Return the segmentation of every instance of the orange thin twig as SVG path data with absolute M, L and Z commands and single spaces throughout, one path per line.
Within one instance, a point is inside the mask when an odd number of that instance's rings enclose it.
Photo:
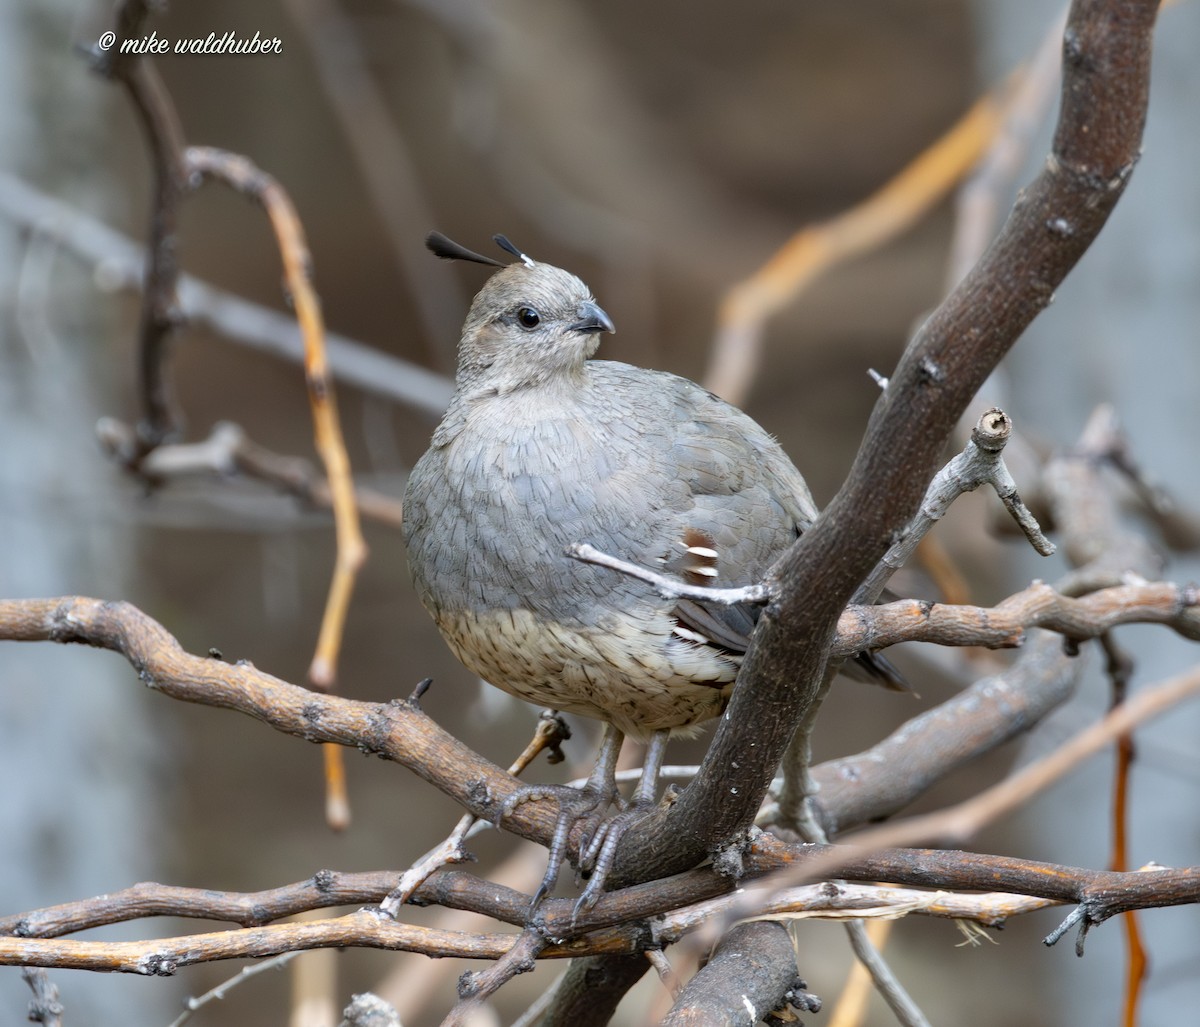
M 332 499 L 337 545 L 337 556 L 315 652 L 307 677 L 315 687 L 328 691 L 333 687 L 348 606 L 358 571 L 366 558 L 366 546 L 361 531 L 349 463 L 338 420 L 332 380 L 329 375 L 324 342 L 324 326 L 319 303 L 311 278 L 311 260 L 298 214 L 283 186 L 245 157 L 208 147 L 191 147 L 185 152 L 190 171 L 219 180 L 260 203 L 267 213 L 279 247 L 289 293 L 304 340 L 306 382 L 314 424 L 315 447 L 325 467 Z M 349 824 L 349 807 L 345 791 L 341 749 L 326 746 L 327 820 L 338 830 Z
M 1110 868 L 1115 871 L 1126 871 L 1129 866 L 1128 843 L 1129 783 L 1136 750 L 1131 729 L 1119 735 L 1116 740 L 1116 762 L 1113 787 L 1113 847 Z M 1126 946 L 1126 980 L 1121 1022 L 1124 1027 L 1136 1027 L 1138 1006 L 1142 987 L 1147 971 L 1147 959 L 1136 912 L 1131 910 L 1121 917 Z M 1132 661 L 1116 643 L 1110 632 L 1100 637 L 1107 657 L 1106 669 L 1112 683 L 1112 702 L 1109 710 L 1120 708 L 1126 701 L 1129 682 L 1133 669 Z
M 1128 792 L 1130 771 L 1134 757 L 1134 746 L 1131 734 L 1125 733 L 1117 739 L 1117 761 L 1115 771 L 1113 808 L 1114 828 L 1114 845 L 1111 869 L 1121 871 L 1128 870 Z M 1127 953 L 1125 990 L 1122 1013 L 1122 1027 L 1136 1027 L 1138 1020 L 1137 1012 L 1142 988 L 1148 969 L 1148 961 L 1142 940 L 1137 912 L 1132 910 L 1121 915 Z
M 971 598 L 971 588 L 950 554 L 936 534 L 926 534 L 918 544 L 916 552 L 917 559 L 933 581 L 945 603 L 956 605 L 968 605 Z
M 868 199 L 833 218 L 801 229 L 753 275 L 729 288 L 720 305 L 713 358 L 705 378 L 705 387 L 734 403 L 742 403 L 758 367 L 764 323 L 826 269 L 875 248 L 913 224 L 963 179 L 983 154 L 1002 121 L 1003 106 L 995 90 L 982 98 L 941 138 Z

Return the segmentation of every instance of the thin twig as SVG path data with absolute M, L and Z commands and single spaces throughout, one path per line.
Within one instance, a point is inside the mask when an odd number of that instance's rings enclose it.
M 860 920 L 852 920 L 845 925 L 850 944 L 859 962 L 867 971 L 873 983 L 899 1023 L 905 1027 L 930 1027 L 929 1021 L 904 988 L 868 935 L 866 925 Z
M 1002 410 L 991 408 L 980 416 L 963 451 L 944 466 L 929 484 L 919 510 L 902 534 L 855 593 L 854 602 L 861 604 L 872 603 L 878 598 L 891 575 L 906 563 L 920 541 L 943 516 L 958 497 L 985 484 L 994 489 L 1035 550 L 1042 556 L 1050 556 L 1055 550 L 1017 493 L 1016 486 L 1002 459 L 1002 452 L 1012 432 L 1012 422 Z
M 348 603 L 356 574 L 367 556 L 355 505 L 349 463 L 337 415 L 336 403 L 324 345 L 324 325 L 319 302 L 312 284 L 312 263 L 296 208 L 280 183 L 242 156 L 207 147 L 190 147 L 186 153 L 188 167 L 193 173 L 222 182 L 260 204 L 267 213 L 279 247 L 289 295 L 305 340 L 305 377 L 313 417 L 316 449 L 324 464 L 332 493 L 337 537 L 337 561 L 309 677 L 318 688 L 327 689 L 333 686 Z
M 791 921 L 803 919 L 889 921 L 915 915 L 944 919 L 965 920 L 989 927 L 1001 927 L 1012 917 L 1060 904 L 1061 900 L 1002 892 L 970 893 L 840 881 L 759 892 L 753 913 L 747 913 L 741 918 L 766 917 Z M 734 892 L 662 914 L 655 922 L 655 937 L 665 943 L 673 942 L 709 923 L 728 923 L 728 913 L 741 902 Z
M 39 1023 L 46 1027 L 62 1027 L 64 1007 L 60 1000 L 57 986 L 52 982 L 44 969 L 26 967 L 21 970 L 22 979 L 28 984 L 34 994 L 29 1004 L 27 1021 Z
M 405 1021 L 417 1018 L 447 979 L 456 977 L 461 970 L 445 960 L 434 964 L 423 959 L 399 961 L 372 989 L 395 1007 Z M 510 922 L 520 927 L 528 918 L 530 897 L 541 880 L 545 852 L 528 841 L 517 845 L 508 858 L 491 872 L 483 888 L 491 888 L 493 896 L 507 895 L 512 904 Z M 479 927 L 479 915 L 492 916 L 500 907 L 488 912 L 472 900 L 460 903 L 448 897 L 445 889 L 464 895 L 474 889 L 475 878 L 462 871 L 438 871 L 416 892 L 416 901 L 428 906 L 441 904 L 442 910 L 431 925 L 446 930 L 472 931 Z
M 436 871 L 447 865 L 459 863 L 473 859 L 462 844 L 478 820 L 469 813 L 462 817 L 450 835 L 404 873 L 396 887 L 381 903 L 382 912 L 397 919 L 401 907 L 410 900 L 415 891 Z M 558 714 L 548 710 L 539 720 L 533 737 L 507 771 L 512 775 L 518 777 L 541 752 L 548 749 L 553 757 L 556 752 L 561 759 L 560 743 L 571 736 L 565 723 Z
M 1112 822 L 1113 840 L 1109 869 L 1124 872 L 1129 868 L 1128 835 L 1130 812 L 1130 777 L 1136 756 L 1136 750 L 1132 734 L 1124 733 L 1116 741 L 1116 763 L 1113 774 Z M 1139 1001 L 1148 966 L 1136 910 L 1122 915 L 1122 923 L 1126 953 L 1126 967 L 1122 1014 L 1122 1027 L 1137 1027 Z M 1106 657 L 1106 671 L 1111 683 L 1112 694 L 1110 709 L 1117 708 L 1127 700 L 1129 682 L 1133 672 L 1133 660 L 1117 643 L 1111 632 L 1100 637 Z
M 850 973 L 835 1006 L 831 1011 L 829 1020 L 825 1027 L 862 1027 L 865 1021 L 872 984 L 871 976 L 863 962 L 857 959 L 852 966 Z M 871 944 L 881 949 L 891 932 L 892 922 L 887 920 L 871 920 L 866 927 Z
M 929 1022 L 871 940 L 863 919 L 848 919 L 844 925 L 851 948 L 860 964 L 867 972 L 874 986 L 903 1027 L 930 1027 Z M 793 760 L 785 760 L 783 794 L 780 801 L 781 810 L 794 810 L 794 824 L 804 842 L 827 845 L 828 839 L 808 800 L 814 789 L 808 770 L 811 760 L 811 717 L 802 724 L 795 737 L 803 747 Z M 789 779 L 789 769 L 800 774 L 800 781 Z M 827 689 L 833 672 L 827 671 L 825 684 Z M 832 886 L 838 889 L 844 882 L 832 881 Z M 803 796 L 797 795 L 802 783 L 805 789 Z M 798 747 L 795 739 L 788 755 Z
M 765 584 L 758 584 L 740 587 L 722 588 L 695 586 L 603 552 L 588 543 L 575 543 L 566 547 L 565 554 L 570 558 L 604 567 L 627 575 L 650 584 L 665 598 L 690 598 L 724 605 L 761 604 L 769 601 L 772 595 L 770 587 Z
M 646 957 L 654 968 L 660 980 L 673 999 L 677 999 L 683 987 L 683 982 L 673 968 L 669 960 L 661 949 L 647 949 Z
M 324 325 L 316 292 L 312 284 L 312 263 L 299 217 L 288 194 L 276 180 L 242 156 L 206 147 L 190 147 L 184 155 L 190 173 L 223 182 L 261 205 L 268 215 L 281 255 L 288 290 L 305 343 L 305 378 L 314 426 L 316 449 L 326 469 L 334 517 L 337 555 L 314 655 L 308 671 L 309 681 L 326 692 L 335 686 L 338 660 L 348 608 L 357 575 L 368 554 L 355 501 L 349 461 L 341 431 L 324 342 Z M 349 826 L 350 813 L 341 748 L 330 746 L 324 749 L 327 821 L 336 830 Z
M 241 426 L 226 420 L 214 425 L 207 438 L 196 442 L 163 444 L 147 455 L 137 467 L 138 473 L 159 486 L 173 480 L 198 476 L 231 477 L 238 475 L 273 486 L 314 507 L 330 509 L 333 501 L 328 480 L 319 474 L 308 459 L 278 454 L 252 441 Z M 355 486 L 355 497 L 358 510 L 363 517 L 397 529 L 402 523 L 403 504 L 400 498 L 364 486 Z M 101 418 L 96 424 L 96 434 L 104 449 L 116 458 L 126 450 L 132 437 L 132 428 L 113 418 Z
M 460 980 L 459 988 L 460 994 L 464 999 L 482 1000 L 488 998 L 514 976 L 532 971 L 539 953 L 547 946 L 548 940 L 535 929 L 526 928 L 502 958 L 486 970 L 467 974 Z
M 142 37 L 151 6 L 146 0 L 123 0 L 117 9 L 114 45 L 94 57 L 94 67 L 107 77 L 123 84 L 137 114 L 151 152 L 154 192 L 151 210 L 150 244 L 147 248 L 139 339 L 139 369 L 143 416 L 138 427 L 138 449 L 126 456 L 133 465 L 147 452 L 179 432 L 180 418 L 167 370 L 168 345 L 179 320 L 174 300 L 178 276 L 177 241 L 179 207 L 193 186 L 184 152 L 184 133 L 168 90 L 152 64 L 125 50 L 124 42 Z
M 511 1027 L 533 1027 L 541 1021 L 543 1016 L 555 1000 L 557 989 L 562 980 L 561 974 L 549 987 L 545 989 L 525 1011 L 513 1021 Z
M 168 1027 L 181 1027 L 206 1005 L 214 1001 L 224 999 L 232 989 L 258 975 L 268 971 L 281 969 L 294 959 L 302 955 L 298 950 L 284 953 L 243 968 L 235 975 L 199 996 L 186 999 L 186 1008 Z
M 92 278 L 102 289 L 138 292 L 144 289 L 145 249 L 129 238 L 79 210 L 45 194 L 0 169 L 0 217 L 18 226 L 26 226 L 60 244 L 63 250 L 93 268 Z M 303 340 L 293 317 L 248 301 L 186 273 L 177 278 L 176 313 L 186 323 L 202 326 L 235 343 L 296 363 L 304 361 Z M 454 384 L 446 377 L 342 335 L 330 332 L 326 338 L 330 366 L 337 381 L 406 405 L 435 417 L 445 412 Z

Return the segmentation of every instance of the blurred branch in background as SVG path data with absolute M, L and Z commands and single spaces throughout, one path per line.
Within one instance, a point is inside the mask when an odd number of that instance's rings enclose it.
M 139 469 L 141 474 L 156 487 L 169 481 L 197 477 L 226 479 L 239 475 L 277 488 L 316 508 L 332 509 L 334 499 L 328 483 L 307 459 L 275 453 L 251 441 L 240 426 L 229 422 L 218 422 L 205 440 L 197 442 L 161 445 L 146 456 Z M 356 503 L 361 516 L 399 530 L 402 521 L 402 503 L 399 498 L 359 485 L 355 490 Z M 103 448 L 114 458 L 132 443 L 129 426 L 113 418 L 102 418 L 95 428 Z
M 424 339 L 433 342 L 435 362 L 445 368 L 454 367 L 454 344 L 459 326 L 457 312 L 467 305 L 452 279 L 431 262 L 422 241 L 426 230 L 438 222 L 409 153 L 409 148 L 369 70 L 354 27 L 344 9 L 326 0 L 286 0 L 285 6 L 309 46 L 322 87 L 344 133 L 372 203 L 384 225 L 387 241 L 420 317 Z
M 951 130 L 866 201 L 828 221 L 802 229 L 750 277 L 732 286 L 721 301 L 710 367 L 704 379 L 704 386 L 735 405 L 743 404 L 759 369 L 765 323 L 827 269 L 878 247 L 918 221 L 962 179 L 987 148 L 1001 121 L 1004 91 L 997 95 L 989 94 L 975 104 Z
M 297 212 L 283 186 L 244 157 L 207 147 L 188 147 L 184 159 L 192 177 L 219 181 L 257 202 L 266 212 L 276 237 L 283 264 L 288 293 L 304 338 L 304 371 L 315 436 L 315 446 L 326 471 L 336 531 L 337 557 L 315 652 L 309 671 L 309 680 L 317 687 L 328 691 L 336 685 L 338 657 L 355 579 L 368 554 L 359 521 L 350 466 L 338 418 L 333 382 L 329 372 L 324 343 L 324 325 L 319 301 L 312 283 L 312 262 Z M 340 830 L 348 826 L 350 813 L 339 752 L 327 748 L 327 814 L 330 825 Z
M 992 239 L 1004 215 L 1013 186 L 1022 170 L 1037 131 L 1044 123 L 1061 80 L 1061 51 L 1068 10 L 1064 7 L 1059 17 L 1052 23 L 1036 53 L 1027 64 L 1016 70 L 998 124 L 986 150 L 976 162 L 955 199 L 954 235 L 950 243 L 946 286 L 948 291 L 961 281 L 980 258 Z
M 49 196 L 0 169 L 0 217 L 38 237 L 48 240 L 91 267 L 96 285 L 103 291 L 142 292 L 144 285 L 145 248 L 83 212 Z M 209 329 L 230 341 L 296 363 L 303 363 L 303 341 L 295 318 L 256 304 L 184 273 L 177 280 L 176 311 L 182 322 Z M 454 387 L 449 378 L 345 336 L 330 332 L 325 341 L 331 370 L 338 381 L 411 407 L 433 417 L 442 416 Z
M 152 63 L 139 58 L 137 50 L 127 53 L 125 42 L 145 37 L 151 6 L 142 0 L 126 0 L 116 8 L 115 40 L 109 48 L 93 50 L 93 66 L 101 75 L 123 86 L 139 119 L 150 152 L 153 181 L 149 242 L 145 262 L 145 280 L 138 350 L 142 412 L 135 436 L 139 446 L 126 457 L 131 466 L 155 446 L 178 435 L 183 430 L 171 380 L 166 371 L 169 343 L 179 321 L 174 303 L 179 268 L 177 258 L 179 209 L 186 194 L 194 188 L 184 154 L 185 140 L 179 117 L 162 78 Z
M 960 195 L 947 284 L 952 288 L 981 257 L 999 222 L 1008 186 L 1019 170 L 1033 132 L 1041 122 L 1060 75 L 1059 50 L 1067 13 L 1063 10 L 1032 62 L 1015 70 L 1004 84 L 983 97 L 945 134 L 867 200 L 832 219 L 801 229 L 751 276 L 729 288 L 721 302 L 706 386 L 734 404 L 743 404 L 758 373 L 766 321 L 786 305 L 795 301 L 814 280 L 835 266 L 879 248 L 909 228 L 966 179 Z
M 295 206 L 281 184 L 243 157 L 207 147 L 188 147 L 176 108 L 158 72 L 134 49 L 127 53 L 126 43 L 144 37 L 151 6 L 143 0 L 124 0 L 117 9 L 115 40 L 107 50 L 98 52 L 94 66 L 105 76 L 123 83 L 140 115 L 153 159 L 155 193 L 151 216 L 152 238 L 147 253 L 139 359 L 142 375 L 143 418 L 136 432 L 137 448 L 117 456 L 135 475 L 146 455 L 178 434 L 180 421 L 169 386 L 167 345 L 170 331 L 179 321 L 175 308 L 178 272 L 178 211 L 182 201 L 207 179 L 219 180 L 256 201 L 267 214 L 277 241 L 288 292 L 302 334 L 305 377 L 318 453 L 325 467 L 336 529 L 337 556 L 309 676 L 315 686 L 329 691 L 337 680 L 337 665 L 353 585 L 366 556 L 350 470 L 325 354 L 324 323 L 312 280 L 312 261 Z M 342 831 L 351 821 L 341 750 L 331 746 L 325 748 L 326 814 L 329 826 Z

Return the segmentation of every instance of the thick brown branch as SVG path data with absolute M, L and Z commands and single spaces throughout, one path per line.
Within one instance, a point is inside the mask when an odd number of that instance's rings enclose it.
M 0 937 L 0 965 L 41 966 L 165 976 L 187 965 L 233 958 L 254 958 L 313 948 L 361 947 L 418 952 L 435 957 L 498 959 L 511 950 L 516 934 L 468 934 L 397 923 L 375 911 L 364 909 L 332 919 L 291 923 L 147 941 L 115 942 Z M 544 958 L 565 958 L 588 953 L 621 954 L 637 950 L 637 942 L 628 931 L 609 931 L 590 934 L 587 944 L 548 945 L 541 951 Z
M 77 930 L 122 919 L 167 913 L 253 919 L 255 905 L 267 902 L 273 915 L 356 900 L 395 876 L 381 872 L 370 875 L 319 874 L 314 880 L 271 892 L 244 895 L 143 885 L 125 892 L 6 920 L 0 926 L 21 936 L 0 938 L 0 964 L 51 966 L 151 974 L 171 973 L 182 965 L 229 958 L 258 957 L 305 948 L 352 946 L 417 951 L 433 956 L 495 959 L 511 951 L 516 934 L 469 935 L 399 924 L 371 909 L 331 919 L 264 926 L 176 938 L 117 943 L 29 937 L 52 930 Z M 943 850 L 882 849 L 865 855 L 846 847 L 787 844 L 769 835 L 759 835 L 745 856 L 748 879 L 786 868 L 823 874 L 833 865 L 843 878 L 963 891 L 1005 892 L 1085 905 L 1092 924 L 1126 910 L 1200 901 L 1200 867 L 1127 873 L 1084 869 L 995 856 Z M 575 939 L 545 948 L 539 957 L 632 953 L 671 942 L 727 910 L 727 902 L 647 924 L 655 914 L 730 891 L 735 883 L 705 869 L 603 896 L 595 908 L 575 921 L 571 899 L 550 900 L 536 926 L 541 935 Z M 518 923 L 528 911 L 528 899 L 461 872 L 439 872 L 421 889 L 420 897 Z M 748 888 L 736 900 L 745 915 L 785 910 L 775 888 Z M 834 888 L 795 908 L 837 913 L 858 908 L 872 896 L 841 897 Z M 945 916 L 971 916 L 971 904 L 950 905 L 928 892 L 930 900 L 908 911 Z M 1010 912 L 1027 911 L 1032 904 L 1007 906 Z M 983 922 L 996 922 L 985 904 Z M 290 905 L 279 901 L 290 891 Z M 63 919 L 69 909 L 75 922 Z
M 1147 101 L 1151 38 L 1157 6 L 1156 0 L 1076 0 L 1066 30 L 1063 102 L 1052 153 L 1041 176 L 1025 191 L 998 238 L 977 266 L 927 321 L 907 349 L 875 411 L 849 477 L 835 499 L 780 563 L 781 599 L 765 608 L 732 699 L 698 777 L 664 813 L 632 826 L 622 838 L 614 881 L 682 869 L 750 825 L 786 746 L 818 692 L 837 619 L 856 588 L 916 510 L 952 430 L 982 382 L 1041 309 L 1096 236 L 1120 196 L 1139 153 Z
M 341 906 L 375 904 L 387 894 L 397 875 L 392 871 L 349 873 L 319 871 L 312 879 L 261 892 L 241 893 L 144 883 L 116 892 L 0 919 L 0 935 L 28 938 L 54 938 L 107 925 L 159 916 L 172 916 L 225 921 L 252 928 L 298 913 Z M 656 943 L 673 942 L 722 912 L 729 904 L 734 883 L 706 868 L 658 882 L 638 885 L 605 895 L 585 916 L 576 916 L 571 899 L 553 899 L 538 910 L 537 927 L 548 935 L 564 936 L 656 918 L 653 930 Z M 896 889 L 822 885 L 773 892 L 754 913 L 813 913 L 827 916 L 887 907 L 896 915 L 911 911 L 939 917 L 966 918 L 993 925 L 1029 908 L 1019 900 L 1057 901 L 1011 893 L 964 896 L 945 891 L 896 894 Z M 528 920 L 530 896 L 461 871 L 441 870 L 416 890 L 413 902 L 473 912 L 520 927 Z M 746 880 L 751 880 L 781 865 L 770 849 L 761 859 L 751 853 Z M 1071 874 L 1085 877 L 1089 871 L 1074 869 Z
M 833 836 L 854 826 L 891 815 L 923 795 L 929 787 L 977 757 L 1026 732 L 1073 694 L 1080 673 L 1079 661 L 1064 656 L 1062 640 L 1045 634 L 1036 640 L 1004 674 L 983 678 L 956 696 L 905 723 L 891 735 L 864 752 L 818 765 L 812 772 L 818 786 L 814 809 L 829 836 Z
M 231 922 L 244 926 L 258 926 L 299 912 L 342 905 L 366 905 L 380 900 L 395 883 L 396 872 L 386 871 L 346 874 L 333 871 L 320 871 L 308 880 L 259 892 L 243 893 L 181 887 L 146 882 L 90 899 L 66 903 L 0 919 L 0 935 L 51 938 L 109 924 L 157 916 L 191 917 Z
M 585 1027 L 590 1024 L 608 1024 L 623 996 L 645 974 L 649 964 L 643 953 L 633 955 L 610 957 L 603 956 L 573 959 L 554 992 L 553 1001 L 543 1018 L 537 1021 L 539 1027 Z
M 915 886 L 935 884 L 953 890 L 1005 891 L 1071 903 L 1087 903 L 1095 913 L 1095 922 L 1135 908 L 1155 908 L 1200 902 L 1200 867 L 1167 868 L 1130 872 L 1084 870 L 1030 860 L 949 850 L 889 848 L 862 855 L 852 855 L 850 846 L 791 845 L 765 833 L 754 842 L 749 862 L 756 871 L 770 863 L 802 869 L 807 864 L 821 879 L 833 873 L 844 879 L 862 881 L 887 881 Z
M 704 1024 L 757 1023 L 768 1013 L 783 1006 L 785 997 L 798 984 L 791 936 L 782 924 L 772 921 L 756 921 L 737 925 L 724 937 L 706 966 L 689 981 L 670 1012 L 661 1022 L 666 1027 L 693 1027 Z
M 841 658 L 866 649 L 876 649 L 906 641 L 922 641 L 951 646 L 1015 647 L 1023 644 L 1027 628 L 1045 628 L 1076 642 L 1096 638 L 1119 624 L 1156 623 L 1170 626 L 1184 637 L 1200 642 L 1200 594 L 1194 586 L 1180 586 L 1166 582 L 1114 586 L 1076 598 L 1064 596 L 1045 583 L 1036 582 L 991 608 L 952 605 L 905 600 L 878 607 L 851 607 L 840 617 L 830 655 Z
M 415 702 L 398 700 L 385 704 L 361 702 L 313 692 L 280 680 L 245 663 L 230 664 L 185 652 L 165 628 L 130 604 L 73 597 L 60 599 L 0 601 L 0 639 L 82 643 L 119 652 L 129 660 L 144 683 L 175 699 L 237 710 L 280 730 L 313 742 L 335 742 L 394 760 L 432 783 L 477 816 L 487 820 L 519 784 L 517 780 L 458 741 L 423 714 Z M 521 835 L 546 843 L 550 838 L 555 818 L 552 802 L 527 802 L 506 819 L 506 825 Z

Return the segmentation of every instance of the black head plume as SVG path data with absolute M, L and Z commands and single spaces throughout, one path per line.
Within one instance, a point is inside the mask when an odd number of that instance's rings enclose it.
M 530 258 L 510 241 L 507 237 L 501 234 L 497 234 L 493 236 L 493 240 L 500 248 L 517 257 L 528 267 L 533 267 L 534 261 Z
M 492 266 L 501 267 L 505 266 L 502 262 L 475 252 L 450 239 L 440 232 L 432 231 L 426 236 L 425 243 L 426 247 L 438 257 L 449 260 L 466 260 Z

